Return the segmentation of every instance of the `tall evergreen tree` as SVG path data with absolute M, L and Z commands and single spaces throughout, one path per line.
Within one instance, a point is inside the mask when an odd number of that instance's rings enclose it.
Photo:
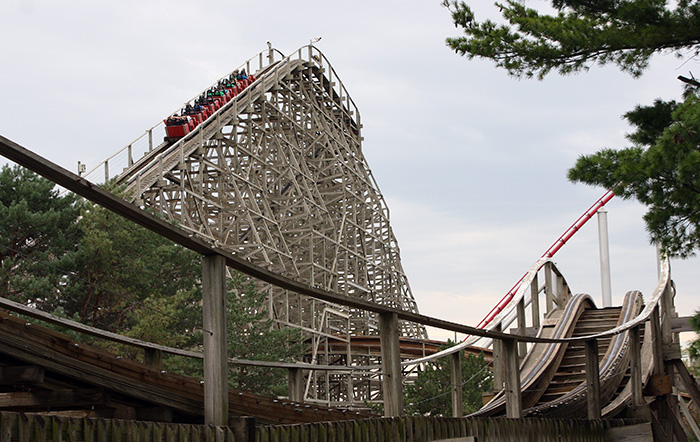
M 0 172 L 0 296 L 47 309 L 51 311 L 63 302 L 66 287 L 64 278 L 67 271 L 74 270 L 76 266 L 77 246 L 81 233 L 77 223 L 81 209 L 79 201 L 72 193 L 61 195 L 53 182 L 38 176 L 18 166 L 13 167 L 3 166 Z
M 651 242 L 658 244 L 667 255 L 685 258 L 694 255 L 700 246 L 700 103 L 696 95 L 691 92 L 683 103 L 656 101 L 653 106 L 638 107 L 624 116 L 637 129 L 627 137 L 634 143 L 632 147 L 616 150 L 607 148 L 591 155 L 581 156 L 568 174 L 570 180 L 615 189 L 615 194 L 625 198 L 635 198 L 648 208 L 644 218 Z
M 447 39 L 447 44 L 459 54 L 472 58 L 477 57 L 490 59 L 514 76 L 541 78 L 553 70 L 563 75 L 589 69 L 593 64 L 615 64 L 622 70 L 639 77 L 655 52 L 670 52 L 689 57 L 697 55 L 700 42 L 700 4 L 692 0 L 669 2 L 665 0 L 552 0 L 544 13 L 537 9 L 526 6 L 525 2 L 512 0 L 496 4 L 505 23 L 491 20 L 477 21 L 473 10 L 462 0 L 444 0 L 443 4 L 450 10 L 455 26 L 463 31 L 464 35 Z

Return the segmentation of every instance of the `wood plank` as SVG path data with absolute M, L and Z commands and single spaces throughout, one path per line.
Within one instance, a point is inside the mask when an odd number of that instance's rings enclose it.
M 689 372 L 682 360 L 678 359 L 671 361 L 675 369 L 680 376 L 681 380 L 687 391 L 690 395 L 692 400 L 696 407 L 700 407 L 700 389 L 693 375 Z
M 219 255 L 207 255 L 202 258 L 202 295 L 204 335 L 204 395 L 205 423 L 217 426 L 223 426 L 227 424 L 229 408 L 228 403 L 228 381 L 226 315 L 226 265 L 224 257 Z
M 440 439 L 433 441 L 436 442 L 476 442 L 476 438 L 473 436 L 467 436 L 465 437 L 461 437 L 446 439 Z
M 588 419 L 599 419 L 601 416 L 601 403 L 600 382 L 598 344 L 596 339 L 585 341 L 585 358 L 586 383 L 587 411 Z
M 0 409 L 12 409 L 25 408 L 38 409 L 75 408 L 88 406 L 107 405 L 110 403 L 110 394 L 106 390 L 99 388 L 89 388 L 87 389 L 80 389 L 49 391 L 31 392 L 18 392 L 0 393 Z
M 44 380 L 44 369 L 38 366 L 8 366 L 6 367 L 0 367 L 0 385 L 4 385 L 23 384 L 27 383 L 32 384 L 41 384 Z
M 611 428 L 605 430 L 605 442 L 654 442 L 652 427 L 650 422 L 640 424 Z

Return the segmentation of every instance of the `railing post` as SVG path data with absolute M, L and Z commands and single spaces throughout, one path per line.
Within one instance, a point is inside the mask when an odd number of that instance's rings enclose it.
M 558 305 L 560 308 L 564 308 L 570 299 L 570 295 L 568 287 L 564 278 L 561 274 L 557 274 L 556 280 L 557 282 L 557 293 Z
M 450 355 L 451 382 L 452 396 L 452 417 L 463 417 L 463 390 L 462 385 L 463 381 L 462 376 L 462 351 L 458 351 Z
M 148 348 L 144 350 L 144 363 L 150 367 L 157 369 L 160 369 L 162 364 L 162 351 L 157 349 Z
M 653 310 L 650 318 L 651 326 L 651 331 L 653 362 L 654 371 L 653 372 L 654 375 L 661 375 L 665 374 L 664 360 L 663 355 L 663 338 L 662 334 L 659 314 L 661 313 L 658 304 Z
M 382 361 L 381 362 L 383 375 L 382 379 L 384 406 L 384 413 L 385 417 L 396 417 L 403 414 L 402 382 L 401 373 L 399 338 L 399 322 L 397 313 L 379 313 L 379 323 Z
M 641 357 L 640 326 L 630 328 L 629 334 L 630 348 L 630 377 L 632 401 L 632 407 L 636 408 L 644 404 L 642 388 Z
M 517 334 L 523 336 L 525 335 L 526 329 L 525 302 L 524 296 L 518 303 L 516 308 L 517 322 Z M 526 355 L 527 351 L 527 343 L 523 341 L 518 343 L 518 354 L 521 359 Z
M 545 287 L 545 299 L 546 313 L 551 312 L 554 308 L 555 304 L 554 293 L 554 288 L 552 280 L 552 262 L 548 262 L 544 265 Z
M 226 321 L 226 269 L 225 258 L 220 255 L 209 255 L 202 258 L 203 271 L 202 284 L 203 308 L 204 348 L 204 389 L 205 423 L 224 427 L 228 422 L 228 381 L 227 358 Z
M 538 331 L 540 327 L 540 318 L 539 295 L 539 287 L 538 276 L 535 272 L 530 288 L 531 298 L 531 306 L 532 326 Z
M 492 356 L 493 364 L 493 378 L 494 376 L 493 387 L 494 391 L 500 391 L 504 386 L 504 379 L 503 346 L 501 340 L 495 339 L 493 341 L 493 351 Z M 498 332 L 502 331 L 502 327 L 500 323 L 495 326 L 493 330 Z
M 587 387 L 587 403 L 588 419 L 599 419 L 601 415 L 600 381 L 599 374 L 599 366 L 598 343 L 596 339 L 591 339 L 584 342 L 585 350 L 585 363 Z
M 290 401 L 301 403 L 304 401 L 304 393 L 303 370 L 300 368 L 288 368 L 288 383 L 289 397 Z
M 507 418 L 522 418 L 522 406 L 521 389 L 519 367 L 519 360 L 517 350 L 518 348 L 516 339 L 502 339 L 501 344 L 503 349 L 505 376 L 505 381 L 506 415 Z

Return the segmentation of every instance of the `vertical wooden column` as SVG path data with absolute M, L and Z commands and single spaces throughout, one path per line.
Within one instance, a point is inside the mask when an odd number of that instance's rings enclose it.
M 539 295 L 539 287 L 538 276 L 539 275 L 535 274 L 530 287 L 531 299 L 531 307 L 532 325 L 536 331 L 539 331 L 540 325 L 540 318 Z
M 494 339 L 492 344 L 493 348 L 493 378 L 494 376 L 493 387 L 494 391 L 499 391 L 503 388 L 504 384 L 503 349 L 501 340 Z M 502 331 L 502 327 L 500 323 L 494 327 L 493 331 L 498 331 L 498 332 Z
M 204 387 L 205 423 L 224 427 L 228 422 L 228 380 L 227 357 L 226 322 L 226 267 L 224 257 L 219 255 L 209 255 L 202 258 L 203 275 L 202 279 L 203 307 L 204 349 Z
M 156 369 L 160 370 L 162 365 L 162 351 L 157 349 L 148 348 L 144 350 L 144 363 L 149 366 Z
M 629 332 L 630 350 L 630 377 L 632 401 L 632 407 L 636 408 L 644 404 L 642 386 L 641 357 L 640 326 L 631 328 Z
M 554 309 L 555 305 L 554 285 L 552 281 L 552 262 L 548 262 L 544 265 L 545 287 L 545 299 L 546 313 L 550 312 Z
M 516 309 L 517 321 L 517 335 L 525 335 L 526 329 L 525 301 L 523 297 L 517 305 Z M 519 357 L 522 359 L 527 352 L 527 343 L 523 341 L 524 342 L 519 342 L 518 347 Z
M 653 375 L 661 375 L 665 374 L 665 370 L 663 354 L 663 339 L 659 315 L 660 313 L 658 304 L 653 310 L 650 318 L 651 326 L 651 332 L 653 359 Z
M 601 415 L 600 381 L 599 368 L 598 343 L 596 339 L 592 339 L 584 341 L 585 351 L 585 364 L 587 387 L 587 403 L 588 419 L 599 419 Z
M 503 350 L 504 367 L 505 375 L 505 381 L 506 415 L 507 418 L 522 418 L 522 403 L 518 352 L 516 339 L 503 339 L 501 343 Z
M 463 381 L 462 376 L 462 351 L 459 351 L 450 355 L 451 381 L 452 403 L 452 417 L 463 417 L 463 390 L 462 385 Z
M 304 393 L 303 370 L 300 368 L 288 368 L 288 383 L 289 397 L 290 401 L 302 403 L 304 400 Z
M 384 413 L 385 417 L 392 417 L 401 416 L 403 412 L 402 384 L 400 358 L 399 327 L 397 313 L 380 313 L 379 318 L 380 338 L 381 342 L 382 368 L 383 375 L 382 380 L 384 404 Z

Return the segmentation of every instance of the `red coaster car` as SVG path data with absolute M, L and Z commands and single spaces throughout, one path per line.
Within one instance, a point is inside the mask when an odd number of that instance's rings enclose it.
M 188 121 L 187 117 L 181 117 L 174 116 L 163 121 L 166 125 L 166 133 L 169 138 L 178 138 L 182 137 L 186 135 L 194 128 L 192 120 Z

